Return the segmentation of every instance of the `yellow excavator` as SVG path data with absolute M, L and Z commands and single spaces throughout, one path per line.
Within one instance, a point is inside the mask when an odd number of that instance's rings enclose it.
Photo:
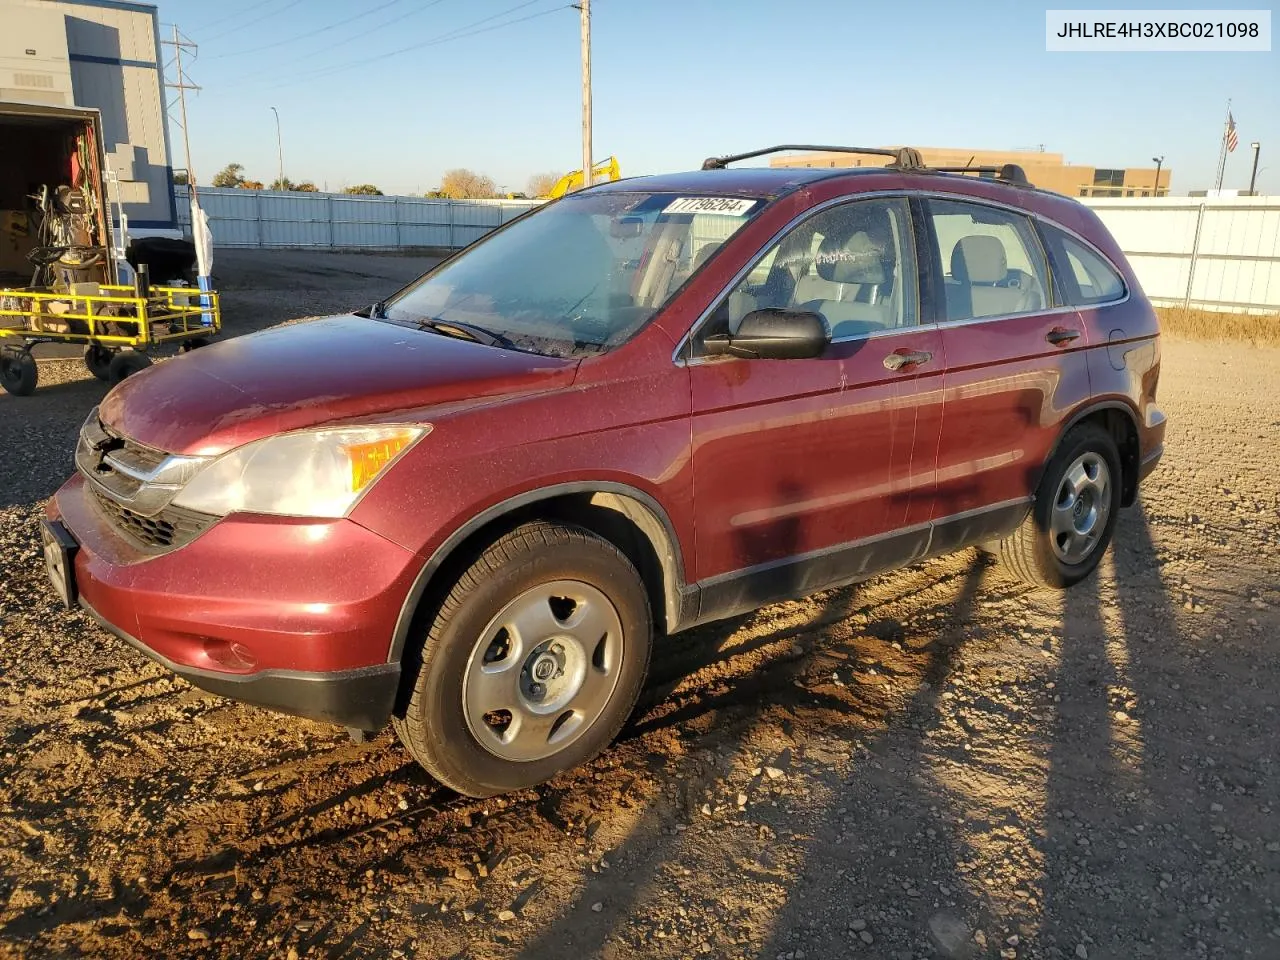
M 583 171 L 579 169 L 566 174 L 558 180 L 547 194 L 545 199 L 556 199 L 582 187 L 584 182 Z M 616 157 L 611 156 L 606 159 L 595 164 L 592 168 L 592 183 L 621 180 L 620 168 Z

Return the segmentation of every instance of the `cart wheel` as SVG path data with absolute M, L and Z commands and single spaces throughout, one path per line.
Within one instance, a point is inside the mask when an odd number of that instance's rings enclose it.
M 0 355 L 0 386 L 9 393 L 15 396 L 27 396 L 34 392 L 38 379 L 38 371 L 35 359 L 27 352 Z
M 144 369 L 151 365 L 151 360 L 145 354 L 130 350 L 119 351 L 111 360 L 108 369 L 108 381 L 113 385 L 118 384 L 127 377 Z
M 84 362 L 90 373 L 99 380 L 107 381 L 110 376 L 110 366 L 116 352 L 99 344 L 91 344 L 84 349 Z
M 193 337 L 183 342 L 179 350 L 184 353 L 203 347 L 208 346 L 211 342 L 208 338 L 202 337 Z

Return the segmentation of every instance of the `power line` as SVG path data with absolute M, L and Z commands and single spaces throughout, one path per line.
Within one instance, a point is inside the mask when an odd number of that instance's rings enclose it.
M 242 56 L 256 53 L 310 38 L 360 20 L 403 1 L 404 0 L 385 0 L 387 1 L 369 10 L 305 33 L 289 37 L 257 47 L 243 49 L 209 58 L 214 59 Z M 444 0 L 434 0 L 425 6 L 408 12 L 401 17 L 394 18 L 376 29 L 381 28 L 400 19 L 420 13 L 428 7 L 436 5 Z M 355 38 L 347 37 L 348 42 Z
M 292 0 L 283 7 L 251 20 L 239 23 L 232 29 L 208 38 L 204 42 L 208 42 L 228 36 L 268 19 L 275 17 L 300 4 L 304 0 Z
M 423 5 L 360 32 L 344 37 L 344 43 L 348 44 L 368 36 L 396 23 L 420 14 L 445 1 L 443 0 L 431 0 Z M 251 80 L 257 77 L 261 77 L 278 75 L 282 66 L 287 66 L 291 62 L 299 62 L 296 60 L 274 65 L 269 69 L 248 74 L 240 79 Z M 307 54 L 299 60 L 308 60 L 314 58 L 314 54 Z M 361 17 L 369 15 L 367 11 L 359 16 Z M 298 38 L 289 38 L 288 42 Z
M 441 35 L 394 50 L 385 52 L 379 51 L 377 59 L 372 61 L 367 57 L 339 64 L 326 66 L 304 74 L 299 74 L 285 82 L 260 89 L 275 89 L 307 82 L 357 67 L 383 63 L 395 56 L 492 31 L 560 12 L 571 7 L 562 4 L 550 9 L 487 26 L 480 25 L 530 6 L 543 0 L 525 0 L 513 7 Z
M 199 29 L 207 30 L 238 19 L 245 14 L 252 11 L 257 10 L 276 2 L 276 0 L 263 0 L 263 2 L 256 1 L 247 3 L 240 7 L 230 14 L 216 19 L 207 24 L 205 24 Z

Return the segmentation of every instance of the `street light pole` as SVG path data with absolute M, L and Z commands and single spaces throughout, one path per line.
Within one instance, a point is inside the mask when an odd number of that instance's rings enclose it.
M 279 114 L 276 107 L 272 105 L 271 109 L 275 117 L 277 129 L 278 160 L 279 168 L 278 188 L 281 190 L 287 189 L 285 183 L 281 132 Z
M 1260 149 L 1260 142 L 1255 141 L 1251 143 L 1253 154 L 1252 170 L 1249 189 L 1249 196 L 1255 195 L 1254 194 L 1258 169 L 1258 164 Z
M 1153 157 L 1153 161 L 1157 164 L 1156 168 L 1155 183 L 1153 191 L 1153 197 L 1159 197 L 1160 181 L 1160 174 L 1164 158 L 1163 155 L 1159 157 Z

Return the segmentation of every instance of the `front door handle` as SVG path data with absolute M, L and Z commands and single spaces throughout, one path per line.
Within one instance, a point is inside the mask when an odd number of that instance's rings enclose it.
M 1046 340 L 1050 343 L 1056 346 L 1060 346 L 1068 344 L 1079 338 L 1081 334 L 1076 330 L 1070 330 L 1060 327 L 1054 327 L 1046 336 Z
M 903 349 L 892 353 L 886 356 L 883 361 L 885 368 L 892 371 L 899 371 L 907 367 L 919 366 L 929 362 L 932 358 L 932 353 L 925 351 L 912 351 Z

